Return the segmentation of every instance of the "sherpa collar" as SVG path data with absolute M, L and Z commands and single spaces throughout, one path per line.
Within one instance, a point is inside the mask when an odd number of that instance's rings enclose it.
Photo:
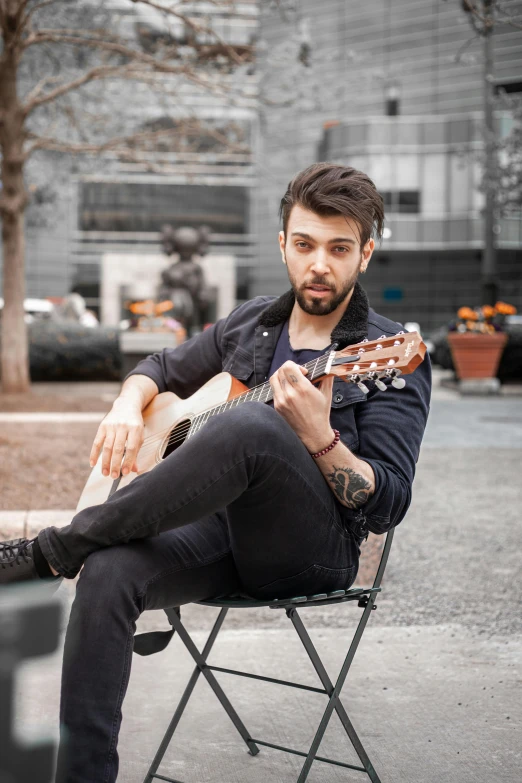
M 364 290 L 357 280 L 351 299 L 342 317 L 331 334 L 331 341 L 339 344 L 339 349 L 361 341 L 367 336 L 368 328 L 369 301 Z M 294 304 L 295 298 L 293 291 L 289 289 L 260 314 L 259 321 L 260 326 L 273 327 L 289 319 Z

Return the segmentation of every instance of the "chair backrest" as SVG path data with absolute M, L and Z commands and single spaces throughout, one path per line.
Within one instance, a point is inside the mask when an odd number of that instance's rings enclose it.
M 373 587 L 380 587 L 382 579 L 387 563 L 391 546 L 393 540 L 394 532 L 394 527 L 386 533 L 386 538 L 382 553 L 374 580 Z

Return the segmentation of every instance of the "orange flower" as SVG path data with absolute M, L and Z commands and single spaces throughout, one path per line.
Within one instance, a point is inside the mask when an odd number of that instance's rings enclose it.
M 481 309 L 483 314 L 486 319 L 491 318 L 495 315 L 496 311 L 497 310 L 493 307 L 489 305 L 483 305 Z
M 167 312 L 173 308 L 173 304 L 170 300 L 166 300 L 159 303 L 155 306 L 155 314 L 158 315 L 163 314 L 161 313 Z
M 497 312 L 503 315 L 513 315 L 517 312 L 516 308 L 512 305 L 499 301 L 495 306 Z
M 151 300 L 143 300 L 145 301 L 135 302 L 130 304 L 128 309 L 134 314 L 145 315 L 152 315 L 154 311 L 154 302 Z
M 471 320 L 475 321 L 478 317 L 474 310 L 466 306 L 459 309 L 457 314 L 459 319 L 466 320 Z

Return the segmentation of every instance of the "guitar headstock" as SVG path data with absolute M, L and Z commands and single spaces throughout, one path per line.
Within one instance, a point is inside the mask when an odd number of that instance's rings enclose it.
M 374 381 L 379 389 L 384 391 L 387 387 L 382 379 L 390 379 L 393 386 L 397 388 L 403 388 L 406 382 L 398 376 L 413 372 L 424 359 L 426 348 L 418 332 L 401 332 L 388 338 L 383 336 L 377 340 L 370 341 L 366 340 L 360 343 L 346 347 L 341 351 L 333 352 L 326 371 L 327 374 L 338 376 L 347 382 L 355 382 L 366 394 L 369 390 L 362 381 L 366 380 Z

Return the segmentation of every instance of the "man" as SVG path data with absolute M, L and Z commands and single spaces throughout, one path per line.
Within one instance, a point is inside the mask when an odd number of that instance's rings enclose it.
M 36 578 L 74 578 L 82 567 L 65 643 L 60 721 L 68 741 L 68 762 L 60 752 L 58 780 L 73 783 L 116 781 L 118 762 L 116 748 L 122 704 L 129 677 L 136 620 L 143 610 L 169 607 L 239 591 L 263 599 L 347 588 L 356 577 L 360 544 L 370 530 L 381 534 L 400 522 L 409 507 L 414 470 L 428 413 L 430 386 L 430 364 L 425 360 L 410 377 L 404 390 L 371 388 L 367 397 L 357 385 L 327 378 L 316 388 L 299 367 L 329 349 L 397 333 L 401 326 L 373 312 L 357 279 L 369 263 L 384 220 L 382 200 L 368 176 L 353 169 L 326 163 L 313 165 L 293 178 L 281 203 L 283 229 L 279 236 L 282 259 L 286 265 L 292 289 L 281 297 L 259 297 L 236 308 L 226 319 L 174 350 L 167 349 L 142 361 L 125 381 L 120 395 L 98 430 L 91 454 L 91 466 L 101 457 L 104 475 L 115 478 L 132 470 L 143 438 L 142 411 L 158 392 L 169 390 L 187 398 L 216 373 L 225 370 L 252 387 L 270 378 L 275 404 L 246 403 L 209 419 L 204 427 L 151 471 L 138 477 L 102 504 L 82 510 L 66 528 L 42 530 L 35 540 L 4 544 L 0 552 L 2 582 Z

